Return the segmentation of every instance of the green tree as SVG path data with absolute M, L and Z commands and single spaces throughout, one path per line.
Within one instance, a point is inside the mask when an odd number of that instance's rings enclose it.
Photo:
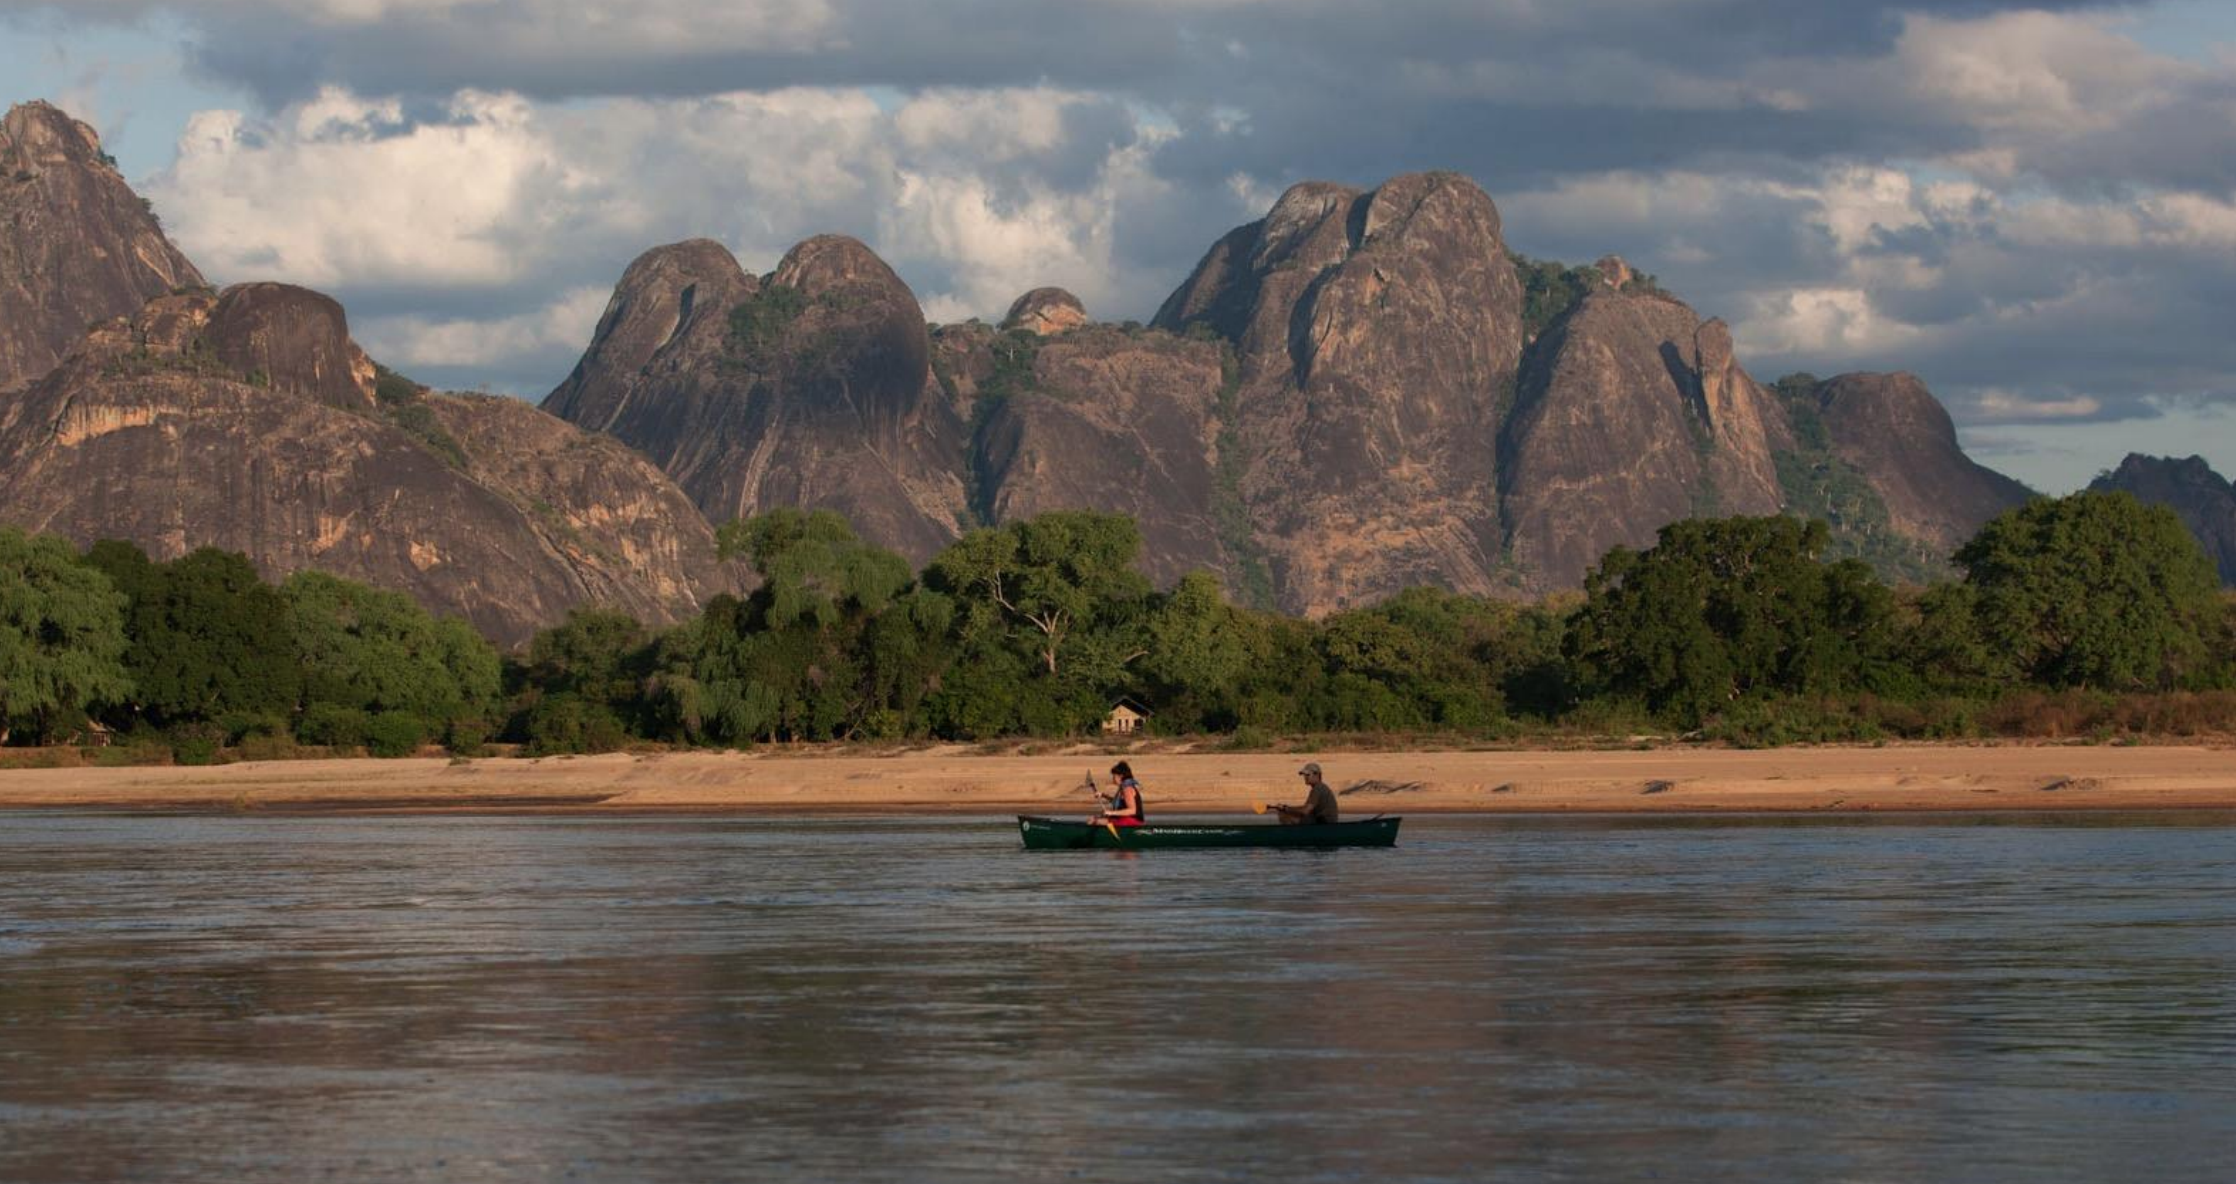
M 2213 565 L 2170 507 L 2144 505 L 2125 492 L 2082 492 L 2062 498 L 2037 498 L 1992 520 L 1954 556 L 1977 598 L 1972 610 L 1981 645 L 1995 659 L 1996 673 L 2050 686 L 2126 690 L 2173 687 L 2213 666 L 2210 641 L 2220 611 L 2218 583 Z
M 1319 629 L 1314 622 L 1270 614 L 1253 614 L 1267 655 L 1244 670 L 1237 693 L 1236 714 L 1238 726 L 1275 732 L 1300 730 L 1319 722 L 1306 705 L 1326 702 L 1329 679 L 1325 658 L 1318 648 Z
M 860 540 L 836 512 L 788 510 L 725 525 L 719 535 L 724 555 L 746 554 L 761 582 L 747 598 L 716 597 L 696 619 L 663 642 L 659 716 L 690 739 L 730 744 L 775 739 L 828 739 L 858 736 L 875 718 L 878 732 L 898 726 L 884 716 L 879 682 L 866 657 L 871 626 L 913 579 L 904 559 Z
M 864 725 L 869 735 L 881 737 L 923 733 L 932 727 L 923 710 L 929 697 L 939 691 L 959 652 L 954 630 L 958 611 L 953 598 L 918 584 L 905 592 L 870 622 L 863 637 L 865 665 L 876 707 Z
M 1661 529 L 1656 546 L 1642 553 L 1615 547 L 1586 578 L 1586 601 L 1572 619 L 1565 647 L 1580 677 L 1596 695 L 1639 701 L 1686 724 L 1696 724 L 1746 696 L 1786 693 L 1818 694 L 1879 687 L 1895 675 L 1896 638 L 1892 596 L 1860 561 L 1819 562 L 1829 532 L 1822 522 L 1775 517 L 1684 520 Z
M 721 556 L 747 555 L 762 584 L 752 597 L 767 629 L 780 630 L 805 620 L 827 628 L 849 617 L 865 617 L 879 612 L 914 579 L 905 559 L 859 539 L 844 517 L 831 510 L 781 509 L 762 516 L 726 523 L 717 534 Z
M 108 573 L 129 595 L 127 668 L 135 684 L 135 703 L 150 721 L 160 727 L 230 718 L 259 718 L 283 727 L 300 697 L 301 675 L 289 637 L 286 602 L 243 555 L 205 547 L 168 564 L 153 565 L 131 545 L 104 541 L 88 552 L 86 561 Z
M 1022 636 L 1048 675 L 1060 675 L 1064 663 L 1096 627 L 1134 618 L 1148 596 L 1148 583 L 1132 566 L 1143 544 L 1136 524 L 1128 516 L 1084 511 L 1059 511 L 967 534 L 934 559 L 927 573 L 936 585 L 950 591 L 983 621 L 997 622 Z
M 280 588 L 288 607 L 288 633 L 304 678 L 303 696 L 306 705 L 321 704 L 373 714 L 402 711 L 438 728 L 483 717 L 493 708 L 500 687 L 501 665 L 497 652 L 464 621 L 454 618 L 435 619 L 408 597 L 313 570 L 292 575 Z
M 645 627 L 629 614 L 607 608 L 572 609 L 565 620 L 534 635 L 517 677 L 524 684 L 515 703 L 530 751 L 536 754 L 609 751 L 626 743 L 632 721 L 643 719 L 645 686 L 653 671 L 653 646 Z
M 1245 672 L 1270 652 L 1269 640 L 1256 617 L 1227 603 L 1217 578 L 1206 572 L 1192 572 L 1162 599 L 1146 619 L 1141 673 L 1148 679 L 1148 697 L 1155 703 L 1159 725 L 1186 731 L 1206 727 L 1229 729 L 1235 727 L 1237 696 Z
M 1098 719 L 1113 694 L 1138 690 L 1132 665 L 1146 653 L 1142 631 L 1152 602 L 1150 584 L 1132 566 L 1142 544 L 1138 528 L 1128 516 L 1061 510 L 967 534 L 934 559 L 924 575 L 928 585 L 956 600 L 959 654 L 949 676 L 981 684 L 984 694 L 996 691 L 987 681 L 1019 668 L 1004 655 L 1023 655 L 1031 667 L 1030 686 L 1004 687 L 995 700 L 1015 703 L 1019 728 L 1038 734 L 1072 733 Z
M 28 536 L 14 527 L 0 528 L 0 744 L 20 731 L 41 743 L 53 738 L 63 726 L 73 726 L 97 705 L 119 701 L 132 689 L 122 660 L 127 643 L 123 619 L 127 600 L 100 571 L 83 564 L 70 544 L 51 536 Z

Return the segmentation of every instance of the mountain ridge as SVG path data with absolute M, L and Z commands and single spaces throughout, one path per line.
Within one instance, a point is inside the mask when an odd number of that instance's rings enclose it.
M 57 356 L 46 372 L 19 376 L 0 440 L 24 465 L 0 495 L 7 520 L 85 536 L 115 526 L 160 551 L 210 541 L 246 550 L 275 573 L 320 560 L 286 538 L 327 539 L 329 527 L 250 493 L 277 473 L 391 507 L 361 519 L 400 536 L 385 552 L 364 539 L 343 573 L 398 587 L 514 640 L 574 604 L 619 603 L 659 624 L 736 583 L 712 555 L 712 523 L 790 506 L 841 510 L 863 537 L 921 563 L 966 531 L 1060 508 L 1131 513 L 1150 543 L 1141 565 L 1160 585 L 1208 569 L 1243 601 L 1311 616 L 1354 608 L 1423 582 L 1478 595 L 1533 596 L 1575 587 L 1608 546 L 1646 546 L 1665 523 L 1696 514 L 1824 513 L 1837 545 L 1907 579 L 1944 572 L 1952 545 L 2027 492 L 1963 456 L 1944 408 L 1910 375 L 1854 375 L 1767 387 L 1747 372 L 1728 330 L 1611 256 L 1587 268 L 1531 263 L 1508 249 L 1498 205 L 1470 179 L 1450 172 L 1404 173 L 1367 190 L 1323 181 L 1293 185 L 1258 219 L 1220 235 L 1146 326 L 1096 323 L 1073 294 L 1044 287 L 1021 294 L 1002 324 L 926 325 L 917 297 L 874 250 L 841 234 L 804 239 L 766 275 L 750 275 L 722 243 L 698 238 L 648 249 L 626 268 L 577 365 L 534 409 L 421 390 L 379 371 L 348 336 L 345 311 L 328 297 L 274 283 L 209 290 L 100 156 L 92 131 L 49 108 L 8 117 L 15 139 L 41 144 L 38 185 L 5 192 L 52 228 L 84 220 L 83 254 L 130 242 L 143 265 L 99 294 L 101 326 L 54 347 L 46 327 L 0 332 L 0 358 Z M 479 539 L 453 538 L 396 506 L 448 497 Z M 294 458 L 275 468 L 252 425 L 259 416 L 303 427 Z M 163 450 L 189 437 L 228 459 L 191 473 Z M 344 454 L 390 458 L 372 467 L 321 469 L 309 440 Z M 135 498 L 179 509 L 160 524 L 129 508 Z M 145 440 L 98 463 L 82 459 L 136 433 Z

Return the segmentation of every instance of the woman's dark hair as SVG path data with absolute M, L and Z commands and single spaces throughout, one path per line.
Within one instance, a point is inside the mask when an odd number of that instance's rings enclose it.
M 1115 776 L 1122 778 L 1129 778 L 1133 776 L 1129 762 L 1121 760 L 1112 766 L 1110 772 Z

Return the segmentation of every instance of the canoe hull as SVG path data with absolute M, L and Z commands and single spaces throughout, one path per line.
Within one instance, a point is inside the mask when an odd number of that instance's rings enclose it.
M 1267 823 L 1154 823 L 1136 827 L 1109 827 L 1076 821 L 1022 815 L 1017 817 L 1025 848 L 1035 850 L 1095 849 L 1124 850 L 1238 848 L 1284 848 L 1393 847 L 1402 818 L 1396 817 L 1321 825 L 1283 825 Z

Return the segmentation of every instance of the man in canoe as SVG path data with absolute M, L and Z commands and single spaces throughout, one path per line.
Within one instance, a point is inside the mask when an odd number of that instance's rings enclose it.
M 1321 767 L 1316 761 L 1304 765 L 1298 772 L 1307 784 L 1307 798 L 1302 806 L 1275 805 L 1271 808 L 1278 813 L 1283 824 L 1335 824 L 1339 819 L 1339 809 L 1335 794 L 1323 779 Z
M 1094 821 L 1121 827 L 1142 825 L 1146 820 L 1140 785 L 1133 775 L 1129 762 L 1121 760 L 1110 769 L 1114 782 L 1114 792 Z

